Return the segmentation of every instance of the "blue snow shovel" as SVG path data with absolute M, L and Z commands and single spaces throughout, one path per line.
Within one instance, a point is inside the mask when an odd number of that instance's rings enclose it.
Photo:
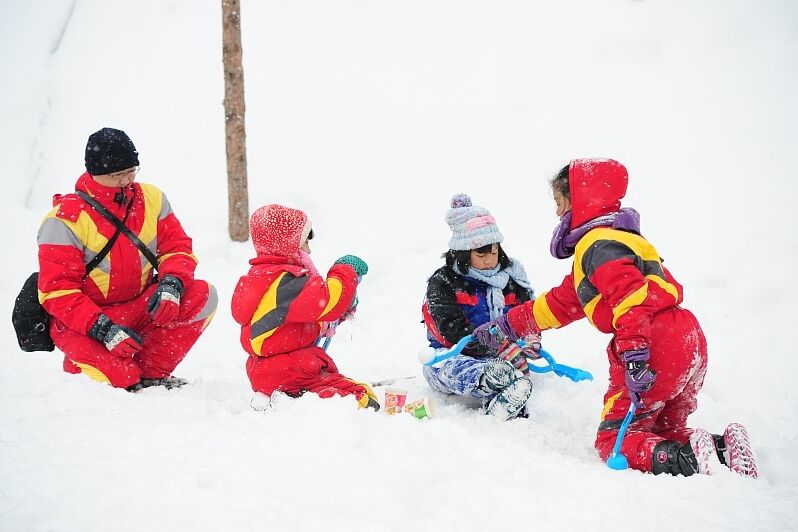
M 624 455 L 620 453 L 620 448 L 627 429 L 633 418 L 636 408 L 634 402 L 632 402 L 626 415 L 619 429 L 615 444 L 611 453 L 607 460 L 607 466 L 614 470 L 624 470 L 628 468 L 628 460 Z

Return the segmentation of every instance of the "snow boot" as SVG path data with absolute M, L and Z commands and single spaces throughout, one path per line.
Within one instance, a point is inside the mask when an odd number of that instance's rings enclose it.
M 686 477 L 696 473 L 708 475 L 712 472 L 712 461 L 716 453 L 714 438 L 706 431 L 702 429 L 695 429 L 688 443 L 682 444 L 676 441 L 666 440 L 661 442 L 654 447 L 652 461 L 652 473 L 656 475 L 666 473 L 676 476 L 681 474 Z
M 728 467 L 734 472 L 739 475 L 748 478 L 758 478 L 758 470 L 749 439 L 746 428 L 741 424 L 737 423 L 731 423 L 726 428 L 723 435 L 713 435 L 718 458 L 722 464 Z
M 518 413 L 522 411 L 528 400 L 532 391 L 532 383 L 527 377 L 519 377 L 514 380 L 492 399 L 488 403 L 485 409 L 485 413 L 499 418 L 506 421 L 515 417 Z
M 184 379 L 170 376 L 171 377 L 159 378 L 143 378 L 137 383 L 127 388 L 127 391 L 132 392 L 136 392 L 148 387 L 161 386 L 169 390 L 176 388 L 179 388 L 188 383 L 188 381 Z
M 510 363 L 503 360 L 497 359 L 490 362 L 485 365 L 478 387 L 483 391 L 490 394 L 499 393 L 506 389 L 512 382 L 521 377 L 523 377 L 523 373 Z

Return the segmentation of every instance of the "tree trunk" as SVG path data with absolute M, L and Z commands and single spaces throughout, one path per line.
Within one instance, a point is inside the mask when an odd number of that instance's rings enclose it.
M 225 86 L 224 108 L 225 112 L 226 146 L 228 182 L 229 232 L 232 241 L 247 241 L 249 232 L 248 223 L 249 215 L 246 152 L 245 114 L 244 88 L 240 20 L 240 0 L 222 0 L 223 24 L 223 55 Z

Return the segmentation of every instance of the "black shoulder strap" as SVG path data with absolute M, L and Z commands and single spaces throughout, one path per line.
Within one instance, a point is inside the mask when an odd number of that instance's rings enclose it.
M 120 231 L 128 237 L 134 245 L 138 248 L 151 264 L 157 271 L 158 263 L 156 257 L 139 238 L 116 217 L 98 202 L 82 191 L 75 192 L 99 213 L 115 226 Z

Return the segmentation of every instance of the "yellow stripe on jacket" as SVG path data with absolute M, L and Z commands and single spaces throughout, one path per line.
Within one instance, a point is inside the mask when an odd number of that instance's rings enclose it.
M 255 328 L 256 324 L 262 321 L 269 313 L 273 313 L 277 308 L 277 294 L 280 282 L 285 277 L 287 272 L 282 272 L 270 286 L 261 299 L 250 322 L 250 326 L 252 327 L 250 343 L 254 352 L 260 354 L 263 342 L 276 331 L 278 324 L 273 327 L 263 327 L 263 330 Z
M 610 228 L 598 228 L 588 232 L 579 242 L 576 247 L 574 265 L 574 284 L 581 304 L 587 317 L 594 325 L 593 314 L 601 296 L 598 290 L 590 281 L 592 275 L 604 264 L 622 258 L 627 258 L 637 267 L 645 281 L 654 283 L 673 297 L 675 303 L 678 299 L 678 289 L 666 279 L 659 254 L 652 244 L 640 235 Z M 649 293 L 647 284 L 644 284 L 616 304 L 612 310 L 614 326 L 620 318 L 630 310 L 646 301 Z

